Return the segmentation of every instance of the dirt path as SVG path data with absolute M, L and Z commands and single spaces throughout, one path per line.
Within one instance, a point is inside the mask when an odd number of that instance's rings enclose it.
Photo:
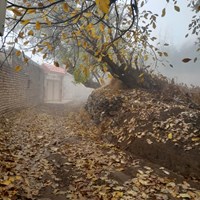
M 1 121 L 0 132 L 0 163 L 0 199 L 7 200 L 12 199 L 25 200 L 29 199 L 46 200 L 97 200 L 138 199 L 166 200 L 181 199 L 189 199 L 200 200 L 200 195 L 199 184 L 195 182 L 188 183 L 186 179 L 162 167 L 137 158 L 127 154 L 106 141 L 102 141 L 97 129 L 83 111 L 78 112 L 77 105 L 44 105 L 36 108 L 24 110 L 15 114 L 12 118 L 5 118 Z M 77 112 L 74 113 L 68 113 L 73 110 Z

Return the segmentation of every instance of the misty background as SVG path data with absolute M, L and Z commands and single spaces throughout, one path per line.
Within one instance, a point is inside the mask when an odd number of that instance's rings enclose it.
M 173 68 L 169 67 L 169 65 L 164 66 L 160 61 L 155 69 L 154 68 L 155 72 L 160 73 L 170 78 L 174 78 L 175 82 L 180 83 L 184 83 L 189 86 L 191 85 L 200 86 L 200 54 L 197 50 L 198 46 L 194 44 L 197 42 L 197 36 L 190 34 L 188 27 L 194 15 L 199 15 L 199 13 L 195 13 L 192 9 L 187 7 L 188 1 L 181 1 L 177 3 L 180 8 L 180 12 L 175 12 L 173 2 L 167 3 L 166 0 L 160 1 L 148 1 L 143 9 L 153 11 L 151 12 L 156 13 L 160 16 L 157 19 L 157 28 L 154 30 L 152 30 L 152 36 L 156 36 L 158 40 L 153 44 L 156 46 L 158 41 L 161 44 L 157 47 L 165 51 L 169 54 L 168 59 L 169 63 L 173 65 Z M 34 55 L 27 53 L 29 57 L 39 64 L 49 62 L 42 59 L 42 56 Z M 162 9 L 166 7 L 166 16 L 161 18 Z M 183 63 L 181 59 L 189 58 L 193 59 L 187 63 Z M 198 59 L 194 64 L 193 60 L 196 56 Z M 168 42 L 169 46 L 163 46 L 163 44 Z M 186 39 L 185 34 L 189 33 L 189 35 Z M 164 59 L 162 63 L 165 63 Z M 1 46 L 1 40 L 0 43 Z
M 200 16 L 199 13 L 195 13 L 192 9 L 187 7 L 188 1 L 181 1 L 177 3 L 180 8 L 180 12 L 175 12 L 173 2 L 168 3 L 164 0 L 160 1 L 153 1 L 155 2 L 150 1 L 145 5 L 144 9 L 150 10 L 154 13 L 160 14 L 157 21 L 157 29 L 153 30 L 153 34 L 158 38 L 158 41 L 162 44 L 167 43 L 170 45 L 166 47 L 161 46 L 163 50 L 164 50 L 168 53 L 169 57 L 167 58 L 174 67 L 172 68 L 168 66 L 165 67 L 161 64 L 157 64 L 159 65 L 156 71 L 170 78 L 174 78 L 176 82 L 181 83 L 185 83 L 190 86 L 191 84 L 196 86 L 200 86 L 200 52 L 197 52 L 198 46 L 194 44 L 197 40 L 197 36 L 189 34 L 189 35 L 186 39 L 185 35 L 189 33 L 188 26 L 192 19 L 195 14 Z M 196 57 L 198 58 L 195 64 L 192 59 L 189 63 L 183 63 L 182 60 L 184 58 L 189 58 L 193 59 Z M 162 12 L 162 8 L 166 8 L 166 13 L 165 17 L 160 17 Z

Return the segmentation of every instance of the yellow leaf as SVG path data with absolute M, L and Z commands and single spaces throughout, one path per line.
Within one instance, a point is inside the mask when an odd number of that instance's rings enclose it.
M 87 67 L 84 67 L 83 69 L 83 73 L 85 76 L 86 77 L 90 76 L 89 75 L 89 71 Z
M 92 23 L 89 23 L 86 28 L 87 31 L 91 31 L 94 27 Z
M 22 32 L 19 32 L 18 37 L 23 39 L 24 37 L 24 32 L 20 31 Z
M 192 141 L 195 142 L 200 141 L 200 137 L 195 137 L 197 138 L 192 138 Z
M 45 5 L 43 3 L 39 2 L 38 5 L 38 7 L 43 7 Z
M 108 70 L 106 66 L 103 66 L 103 71 L 106 73 Z
M 43 42 L 44 45 L 47 46 L 47 47 L 50 51 L 54 49 L 53 48 L 52 45 L 48 42 Z
M 36 13 L 36 10 L 34 9 L 29 9 L 27 12 L 27 14 L 31 14 Z
M 51 26 L 52 23 L 51 22 L 48 18 L 49 17 L 45 17 L 45 20 L 49 27 L 50 26 Z
M 161 17 L 164 17 L 166 14 L 166 10 L 165 7 L 162 11 L 162 13 Z
M 148 55 L 144 55 L 144 61 L 147 61 L 148 59 Z
M 108 28 L 108 34 L 111 34 L 112 33 L 112 29 L 110 28 Z
M 15 8 L 16 9 L 12 9 L 12 12 L 17 16 L 22 16 L 22 14 L 19 10 Z
M 105 83 L 104 79 L 101 77 L 100 79 L 99 77 L 99 81 L 101 85 L 104 85 Z
M 98 62 L 101 62 L 102 60 L 102 56 L 99 56 L 97 59 Z
M 109 72 L 108 77 L 108 78 L 112 79 L 113 77 Z
M 63 40 L 67 38 L 67 34 L 66 33 L 62 33 L 61 38 L 62 40 L 63 38 Z
M 40 22 L 37 21 L 35 25 L 36 30 L 40 30 L 41 28 Z
M 28 58 L 24 58 L 24 62 L 27 63 L 28 63 L 29 59 Z
M 34 34 L 33 30 L 30 30 L 28 33 L 29 36 L 33 36 Z
M 59 67 L 59 63 L 56 61 L 54 61 L 54 65 L 57 67 Z
M 63 3 L 63 10 L 66 12 L 70 11 L 69 10 L 69 5 L 67 3 Z
M 26 45 L 30 42 L 28 41 L 26 41 L 25 40 L 24 45 Z
M 46 52 L 43 56 L 43 58 L 44 60 L 47 56 Z
M 33 56 L 36 52 L 36 49 L 34 48 L 32 51 Z
M 87 48 L 87 43 L 84 41 L 82 44 L 83 48 Z
M 177 12 L 180 12 L 180 7 L 179 7 L 175 5 L 174 8 Z
M 88 12 L 84 13 L 84 16 L 87 17 L 91 17 L 92 15 L 92 13 L 91 12 Z
M 43 49 L 43 47 L 39 47 L 41 48 L 38 48 L 37 52 L 41 52 Z
M 15 177 L 16 180 L 21 180 L 22 178 L 22 177 L 18 175 L 16 176 Z
M 123 197 L 123 193 L 124 192 L 116 191 L 112 193 L 113 197 Z
M 101 32 L 104 32 L 104 26 L 101 22 L 100 27 Z
M 8 179 L 9 180 L 6 180 L 2 182 L 0 182 L 0 184 L 8 186 L 13 183 L 12 182 L 12 181 Z
M 172 133 L 169 133 L 168 135 L 168 139 L 172 139 L 173 137 Z
M 22 70 L 22 67 L 20 66 L 16 66 L 15 69 L 16 72 L 18 72 Z
M 96 4 L 101 11 L 106 14 L 109 12 L 109 8 L 110 0 L 102 0 L 104 1 L 100 0 L 95 0 Z
M 48 44 L 47 47 L 49 50 L 50 51 L 54 50 L 53 49 L 52 45 L 50 44 Z
M 143 78 L 144 77 L 144 73 L 143 73 L 139 75 L 139 78 Z
M 17 50 L 19 51 L 16 51 L 16 56 L 20 56 L 21 55 L 21 51 Z
M 75 24 L 78 22 L 79 18 L 80 17 L 78 17 L 74 19 L 73 22 Z
M 21 22 L 22 25 L 26 25 L 31 21 L 29 20 L 24 20 L 22 21 Z

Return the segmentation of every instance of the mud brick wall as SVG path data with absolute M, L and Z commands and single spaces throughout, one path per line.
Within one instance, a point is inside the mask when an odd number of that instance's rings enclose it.
M 0 59 L 0 111 L 0 115 L 21 108 L 27 107 L 31 107 L 39 104 L 43 102 L 43 82 L 44 77 L 43 72 L 40 68 L 39 65 L 32 61 L 31 62 L 30 60 L 28 64 L 23 63 L 20 58 L 13 56 L 11 59 L 2 66 L 1 67 L 2 59 Z M 22 70 L 16 73 L 15 66 L 19 65 L 22 66 Z

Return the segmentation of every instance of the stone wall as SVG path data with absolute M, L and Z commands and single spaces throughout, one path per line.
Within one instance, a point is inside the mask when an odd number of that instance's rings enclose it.
M 43 81 L 44 77 L 43 72 L 38 64 L 30 60 L 26 65 L 20 57 L 12 56 L 2 67 L 2 63 L 4 59 L 1 54 L 0 61 L 0 115 L 20 108 L 29 107 L 37 105 L 43 102 Z M 22 68 L 18 73 L 15 69 L 16 66 L 21 66 Z

